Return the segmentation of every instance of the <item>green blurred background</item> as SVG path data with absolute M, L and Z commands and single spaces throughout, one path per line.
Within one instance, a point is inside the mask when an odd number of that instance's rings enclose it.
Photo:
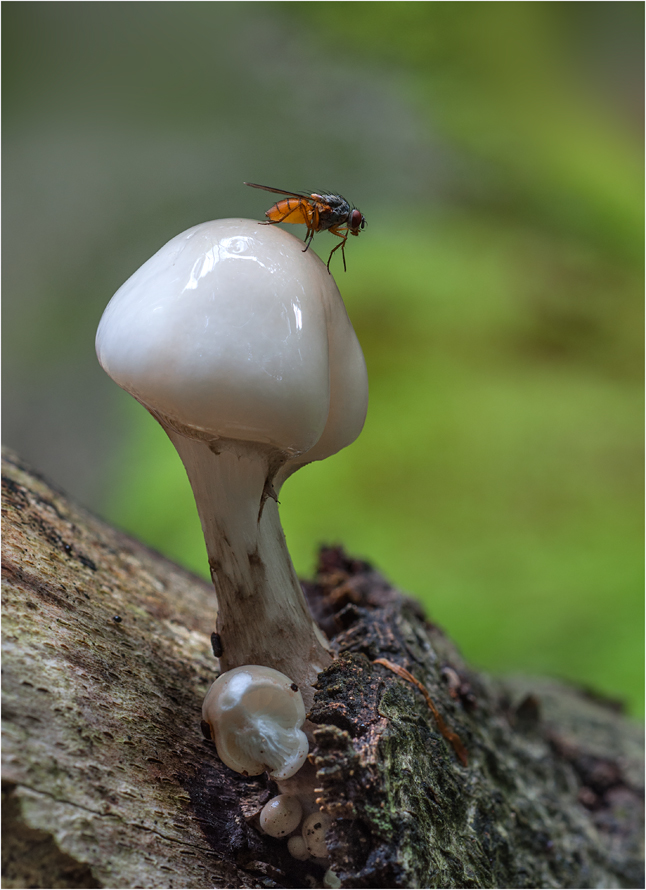
M 560 675 L 627 701 L 633 713 L 643 713 L 642 434 L 643 4 L 634 2 L 13 3 L 3 4 L 4 120 L 4 441 L 82 503 L 204 576 L 208 567 L 192 497 L 180 461 L 154 420 L 105 376 L 94 359 L 93 336 L 103 308 L 119 285 L 167 239 L 202 220 L 231 216 L 261 218 L 271 199 L 242 185 L 243 179 L 295 190 L 324 188 L 343 193 L 363 211 L 369 227 L 347 247 L 348 273 L 333 268 L 367 360 L 371 391 L 368 419 L 362 437 L 345 452 L 299 472 L 283 489 L 281 511 L 291 553 L 301 575 L 312 574 L 318 544 L 341 542 L 421 600 L 474 664 L 493 670 Z M 313 244 L 325 260 L 334 240 L 321 233 Z

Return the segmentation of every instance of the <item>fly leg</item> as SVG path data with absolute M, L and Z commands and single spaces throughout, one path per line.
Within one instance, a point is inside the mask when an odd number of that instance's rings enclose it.
M 306 252 L 311 244 L 315 230 L 316 229 L 308 227 L 308 229 L 304 241 L 306 245 L 302 252 Z
M 335 226 L 329 229 L 330 233 L 334 234 L 343 240 L 333 248 L 328 259 L 327 266 L 328 271 L 330 274 L 330 263 L 333 253 L 341 247 L 344 267 L 344 271 L 347 271 L 344 248 L 348 237 L 347 229 L 343 232 L 337 230 Z
M 307 251 L 312 242 L 315 232 L 319 230 L 319 214 L 316 207 L 309 207 L 302 213 L 306 217 L 307 233 L 305 239 L 305 243 L 306 245 L 303 252 Z

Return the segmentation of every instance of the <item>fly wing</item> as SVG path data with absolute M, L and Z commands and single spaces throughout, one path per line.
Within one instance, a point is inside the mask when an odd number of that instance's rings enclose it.
M 281 195 L 293 197 L 300 199 L 305 199 L 313 202 L 317 196 L 312 196 L 311 194 L 303 192 L 293 192 L 265 186 L 263 185 L 246 182 L 244 182 L 245 185 Z

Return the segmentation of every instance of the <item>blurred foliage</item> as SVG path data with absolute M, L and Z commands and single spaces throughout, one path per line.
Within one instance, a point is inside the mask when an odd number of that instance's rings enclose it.
M 449 630 L 470 660 L 491 670 L 555 673 L 628 701 L 633 713 L 643 713 L 642 340 L 643 163 L 641 150 L 643 5 L 634 3 L 170 3 L 160 4 L 11 4 L 5 19 L 8 119 L 10 202 L 17 229 L 45 246 L 40 278 L 17 243 L 9 273 L 12 323 L 45 286 L 53 299 L 38 303 L 42 326 L 11 325 L 14 377 L 39 379 L 87 344 L 109 294 L 166 239 L 208 216 L 261 215 L 267 205 L 239 185 L 243 178 L 289 188 L 337 188 L 358 204 L 369 222 L 366 231 L 348 247 L 348 274 L 334 270 L 368 363 L 371 392 L 367 425 L 356 443 L 335 457 L 301 470 L 281 492 L 281 514 L 297 570 L 311 574 L 317 544 L 341 542 L 423 601 L 431 618 Z M 97 450 L 107 441 L 101 513 L 204 576 L 207 559 L 190 490 L 175 451 L 146 411 L 91 370 L 87 386 L 111 405 L 102 426 L 88 407 Z M 21 136 L 36 120 L 42 149 L 26 153 Z M 322 233 L 313 244 L 326 260 L 331 238 Z M 102 212 L 77 212 L 89 193 Z M 75 259 L 61 260 L 73 233 Z
M 644 12 L 638 3 L 598 4 L 498 2 L 394 3 L 344 4 L 342 18 L 334 2 L 294 3 L 295 12 L 317 33 L 318 47 L 327 38 L 328 46 L 343 44 L 356 61 L 357 53 L 380 59 L 393 66 L 404 65 L 421 113 L 431 114 L 446 135 L 480 161 L 490 162 L 485 169 L 473 173 L 483 172 L 488 181 L 480 185 L 488 204 L 499 204 L 517 218 L 552 227 L 566 235 L 579 234 L 601 249 L 641 264 L 643 253 L 642 155 L 634 134 L 627 131 L 615 108 L 599 109 L 599 66 L 597 56 L 583 57 L 599 46 L 600 30 L 611 27 L 619 16 L 627 17 L 627 34 L 634 28 L 634 46 L 640 55 Z M 641 104 L 639 80 L 627 100 Z M 612 67 L 616 70 L 623 60 L 615 56 Z

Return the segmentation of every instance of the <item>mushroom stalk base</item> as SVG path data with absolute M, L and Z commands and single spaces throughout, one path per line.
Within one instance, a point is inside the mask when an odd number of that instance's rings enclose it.
M 276 471 L 289 456 L 270 447 L 241 441 L 223 440 L 208 441 L 186 437 L 163 424 L 184 463 L 193 491 L 204 534 L 211 573 L 218 600 L 217 630 L 222 643 L 221 668 L 226 671 L 242 665 L 257 664 L 275 668 L 290 677 L 301 688 L 306 708 L 311 705 L 316 677 L 332 660 L 325 646 L 325 639 L 312 619 L 290 557 L 281 525 L 272 484 Z

